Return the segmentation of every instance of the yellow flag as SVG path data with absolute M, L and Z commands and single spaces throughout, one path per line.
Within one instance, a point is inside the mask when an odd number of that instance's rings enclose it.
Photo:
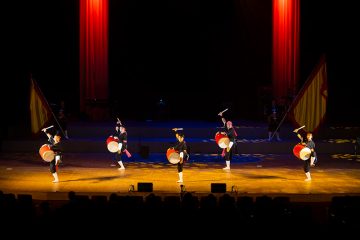
M 315 132 L 323 121 L 325 116 L 327 104 L 327 99 L 328 95 L 327 88 L 327 75 L 326 62 L 324 57 L 313 71 L 300 92 L 295 101 L 293 106 L 292 117 L 296 124 L 299 126 L 305 125 L 307 127 L 305 129 L 310 132 Z
M 36 134 L 37 133 L 48 123 L 51 118 L 51 110 L 39 87 L 33 79 L 31 79 L 30 98 L 30 105 L 31 123 L 31 127 L 32 133 Z

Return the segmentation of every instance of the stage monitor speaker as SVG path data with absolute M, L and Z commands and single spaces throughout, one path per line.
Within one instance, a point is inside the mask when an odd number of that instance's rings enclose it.
M 225 193 L 226 191 L 226 183 L 211 183 L 211 192 L 214 193 Z
M 144 183 L 146 182 L 141 183 L 139 182 L 137 186 L 138 192 L 152 192 L 153 190 L 153 183 Z

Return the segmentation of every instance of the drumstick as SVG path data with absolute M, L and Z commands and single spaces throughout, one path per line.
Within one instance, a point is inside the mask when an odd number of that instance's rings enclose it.
M 48 127 L 43 129 L 43 131 L 44 131 L 55 126 L 52 125 Z
M 302 126 L 294 130 L 294 132 L 296 132 L 305 127 L 305 125 Z
M 228 110 L 228 108 L 224 110 L 217 115 L 221 115 Z
M 117 123 L 120 123 L 118 124 L 122 125 L 121 120 L 120 122 L 119 118 L 116 119 L 118 120 Z

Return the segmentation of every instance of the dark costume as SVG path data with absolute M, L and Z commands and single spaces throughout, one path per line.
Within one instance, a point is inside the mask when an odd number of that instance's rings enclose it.
M 173 147 L 180 155 L 180 159 L 182 159 L 177 164 L 178 173 L 179 177 L 178 183 L 182 183 L 183 181 L 183 167 L 184 163 L 188 160 L 189 157 L 188 150 L 185 140 L 180 141 L 179 138 L 184 138 L 184 135 L 177 132 L 177 130 L 175 130 L 175 133 L 178 140 L 177 144 Z
M 50 148 L 55 154 L 55 158 L 50 163 L 50 172 L 52 173 L 56 173 L 57 171 L 57 167 L 60 162 L 62 159 L 62 149 L 61 142 L 55 143 L 54 137 L 52 135 L 48 140 L 50 143 Z

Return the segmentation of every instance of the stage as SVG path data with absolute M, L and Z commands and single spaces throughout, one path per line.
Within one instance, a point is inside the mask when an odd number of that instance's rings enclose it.
M 106 145 L 106 139 L 114 131 L 114 122 L 80 122 L 69 124 L 69 139 L 63 139 L 64 150 L 63 159 L 58 171 L 59 183 L 53 183 L 53 177 L 49 170 L 49 163 L 41 159 L 39 149 L 47 140 L 46 136 L 30 137 L 19 136 L 14 132 L 1 144 L 0 163 L 0 197 L 4 203 L 2 210 L 7 217 L 13 219 L 10 225 L 17 223 L 20 218 L 26 222 L 32 216 L 36 226 L 42 226 L 45 218 L 70 228 L 76 226 L 79 222 L 97 229 L 108 229 L 109 225 L 116 228 L 121 215 L 121 225 L 134 230 L 145 227 L 150 231 L 159 227 L 159 222 L 152 220 L 153 216 L 160 216 L 162 226 L 173 227 L 176 221 L 189 221 L 188 214 L 192 216 L 192 224 L 200 224 L 215 229 L 228 227 L 228 221 L 219 221 L 219 219 L 235 218 L 230 227 L 245 226 L 248 230 L 267 227 L 274 230 L 280 225 L 295 228 L 306 221 L 312 226 L 324 226 L 326 230 L 337 229 L 332 226 L 358 226 L 360 187 L 360 160 L 354 139 L 359 135 L 359 128 L 327 128 L 316 134 L 315 138 L 318 161 L 311 169 L 312 181 L 304 181 L 303 160 L 296 158 L 292 151 L 298 141 L 289 124 L 282 126 L 280 135 L 281 141 L 267 141 L 267 125 L 254 122 L 236 121 L 238 136 L 234 157 L 231 162 L 231 170 L 223 170 L 225 162 L 221 155 L 221 150 L 214 141 L 214 134 L 221 129 L 220 123 L 190 122 L 131 122 L 127 124 L 128 137 L 128 148 L 133 157 L 122 157 L 126 170 L 119 170 L 113 153 L 109 152 Z M 184 183 L 178 183 L 177 166 L 169 162 L 166 157 L 166 150 L 175 144 L 174 127 L 183 127 L 190 152 L 189 161 L 185 163 L 183 171 Z M 199 228 L 197 232 L 203 236 L 204 232 Z M 99 228 L 98 224 L 103 224 L 103 228 Z M 26 205 L 27 212 L 22 212 Z
M 23 194 L 31 194 L 33 199 L 46 200 L 66 200 L 70 191 L 89 196 L 96 195 L 104 195 L 108 197 L 113 193 L 123 195 L 134 194 L 147 195 L 149 192 L 138 192 L 138 183 L 153 183 L 152 192 L 163 196 L 176 194 L 186 191 L 200 196 L 210 194 L 212 183 L 226 183 L 226 192 L 235 196 L 288 196 L 294 201 L 329 202 L 333 196 L 360 195 L 360 160 L 359 156 L 351 158 L 340 158 L 334 155 L 319 155 L 319 160 L 316 166 L 311 169 L 312 181 L 308 182 L 304 181 L 303 162 L 289 154 L 244 154 L 236 155 L 231 164 L 231 170 L 223 170 L 225 163 L 220 156 L 195 154 L 185 164 L 183 172 L 184 178 L 184 183 L 177 183 L 178 177 L 176 165 L 170 164 L 162 154 L 151 154 L 147 159 L 143 159 L 136 153 L 130 158 L 124 158 L 125 170 L 118 170 L 118 166 L 114 160 L 112 153 L 67 153 L 59 167 L 59 183 L 52 183 L 53 178 L 49 170 L 49 164 L 41 159 L 37 153 L 2 153 L 0 164 L 0 188 L 4 193 Z

